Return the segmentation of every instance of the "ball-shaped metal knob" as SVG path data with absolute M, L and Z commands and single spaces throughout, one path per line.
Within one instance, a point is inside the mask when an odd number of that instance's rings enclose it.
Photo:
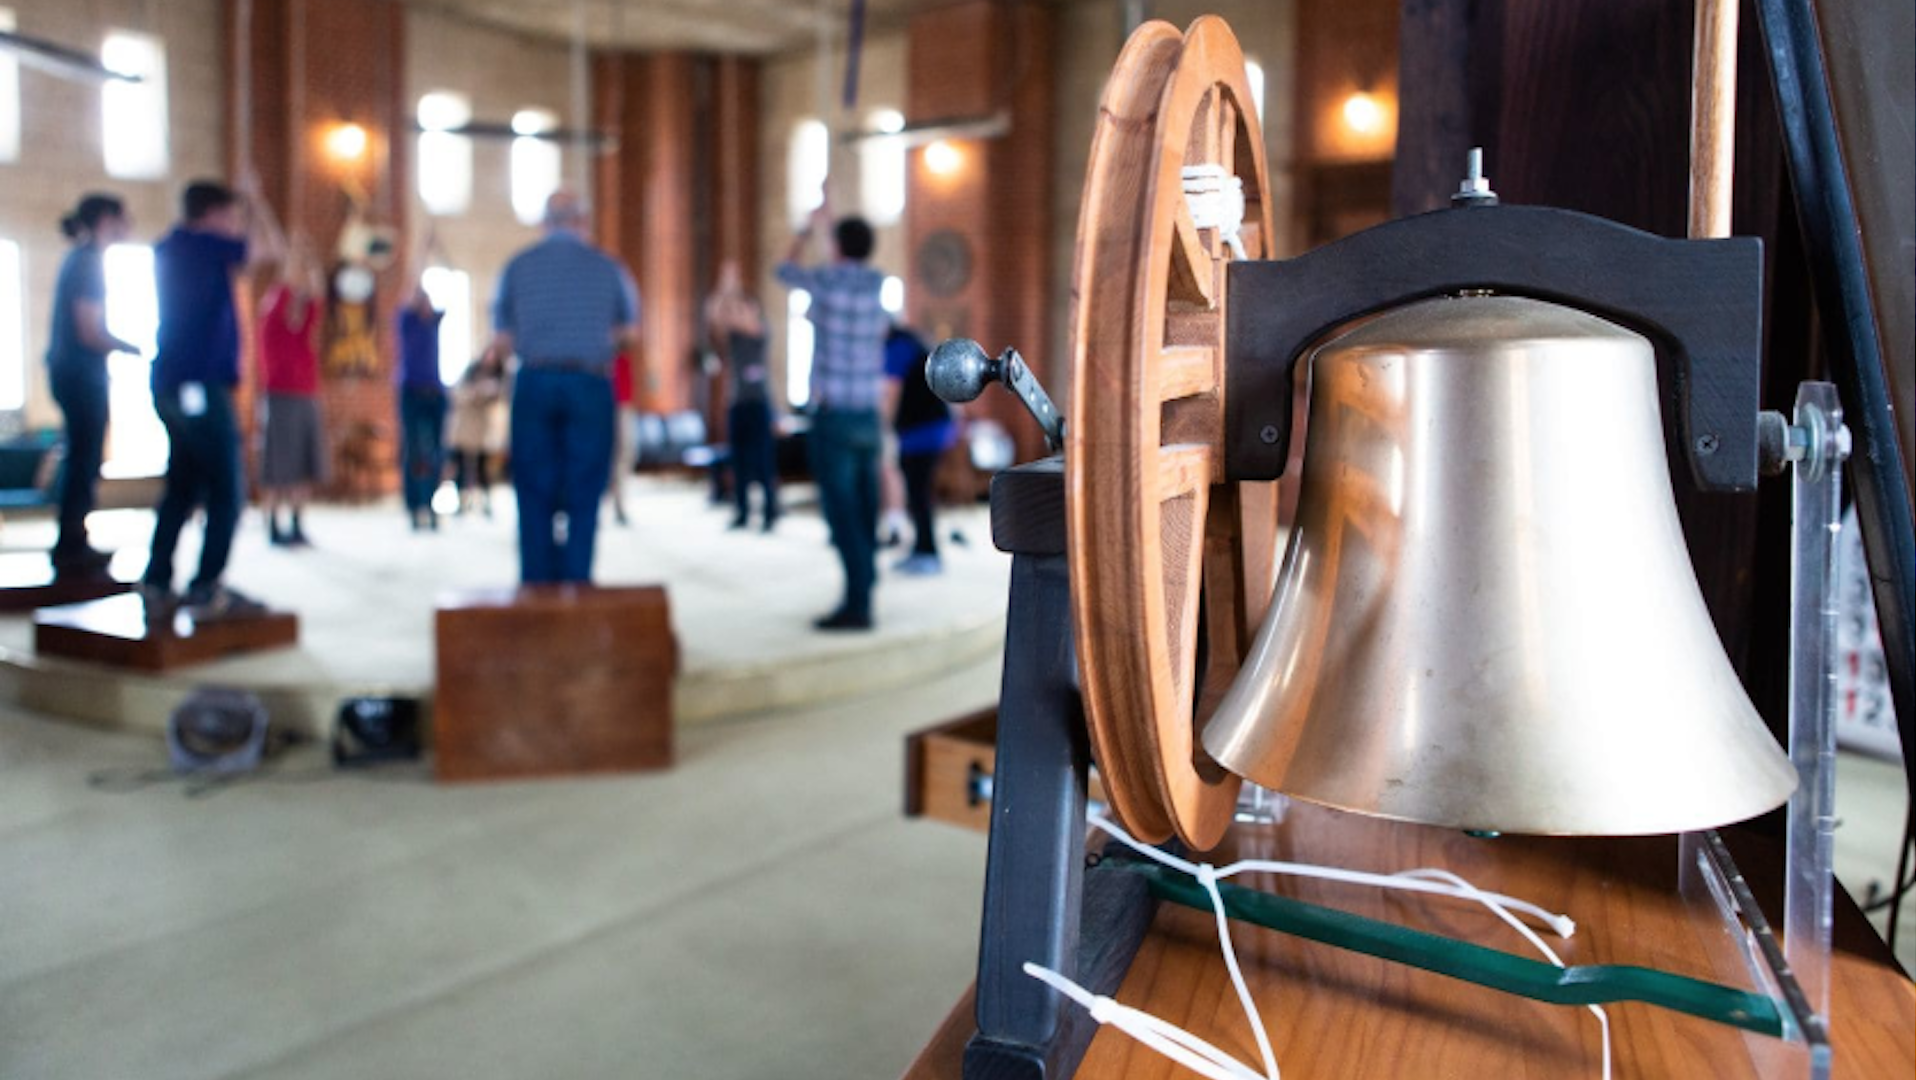
M 959 404 L 976 400 L 988 384 L 999 378 L 999 361 L 991 356 L 974 340 L 952 337 L 934 348 L 927 365 L 927 382 L 937 396 L 948 403 Z

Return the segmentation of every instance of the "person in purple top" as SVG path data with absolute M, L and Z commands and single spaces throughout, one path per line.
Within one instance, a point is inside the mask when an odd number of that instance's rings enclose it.
M 176 601 L 172 591 L 174 553 L 186 520 L 199 507 L 205 508 L 205 529 L 197 573 L 180 601 L 201 617 L 258 611 L 262 605 L 223 585 L 223 576 L 245 497 L 240 438 L 231 396 L 239 380 L 239 329 L 233 295 L 234 275 L 253 264 L 278 261 L 284 244 L 264 214 L 249 215 L 246 199 L 221 183 L 202 180 L 188 184 L 182 199 L 182 221 L 155 246 L 154 261 L 159 323 L 151 381 L 156 411 L 168 433 L 170 446 L 164 493 L 157 509 L 150 559 L 139 590 L 150 611 L 169 612 Z
M 440 369 L 439 329 L 445 313 L 436 308 L 422 284 L 415 287 L 412 297 L 398 315 L 399 362 L 397 374 L 402 437 L 400 457 L 405 504 L 414 530 L 438 529 L 438 516 L 430 504 L 443 474 L 443 433 L 448 401 Z

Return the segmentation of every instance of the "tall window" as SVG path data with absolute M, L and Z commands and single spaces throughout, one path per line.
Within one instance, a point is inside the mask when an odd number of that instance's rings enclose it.
M 890 225 L 898 221 L 904 213 L 907 185 L 907 149 L 901 137 L 868 138 L 860 144 L 861 193 L 864 214 L 874 226 Z M 870 118 L 873 129 L 894 135 L 904 129 L 904 116 L 896 110 L 885 109 L 874 112 Z
M 1264 120 L 1265 73 L 1261 64 L 1254 60 L 1247 59 L 1245 64 L 1247 80 L 1253 100 L 1253 106 L 1260 125 Z
M 26 338 L 22 258 L 19 244 L 11 240 L 0 240 L 0 409 L 15 410 L 22 408 L 25 400 Z
M 809 403 L 814 344 L 813 326 L 807 317 L 811 301 L 808 290 L 794 289 L 788 293 L 786 338 L 786 385 L 788 402 L 794 407 L 801 407 Z
M 523 224 L 534 224 L 541 220 L 547 199 L 561 185 L 561 147 L 546 134 L 555 131 L 558 125 L 557 116 L 549 110 L 528 108 L 515 113 L 510 124 L 517 136 L 512 140 L 510 155 L 511 198 L 516 215 Z
M 112 353 L 108 360 L 110 410 L 113 419 L 103 474 L 116 477 L 159 475 L 167 461 L 167 436 L 153 408 L 150 387 L 150 361 L 156 347 L 158 321 L 152 247 L 138 244 L 115 244 L 106 250 L 103 261 L 106 289 L 106 321 L 110 333 L 140 348 L 140 355 Z
M 20 153 L 20 106 L 18 61 L 10 51 L 0 51 L 0 162 L 18 161 Z M 17 29 L 14 10 L 0 6 L 0 31 L 13 31 Z
M 792 227 L 797 230 L 803 228 L 810 214 L 823 203 L 823 189 L 829 170 L 829 134 L 824 123 L 813 118 L 798 122 L 792 133 L 787 160 L 787 204 Z
M 469 273 L 437 265 L 424 270 L 421 279 L 422 286 L 437 308 L 445 313 L 439 329 L 440 373 L 442 382 L 451 385 L 463 374 L 474 356 L 471 281 Z
M 166 67 L 163 47 L 157 37 L 115 30 L 107 35 L 102 50 L 102 64 L 115 73 L 138 78 L 137 82 L 109 78 L 102 86 L 103 150 L 106 171 L 112 177 L 124 179 L 156 179 L 164 176 L 169 167 Z
M 418 155 L 417 172 L 419 196 L 428 213 L 441 216 L 465 213 L 470 206 L 473 180 L 473 149 L 470 137 L 452 133 L 471 121 L 471 106 L 466 96 L 448 92 L 436 91 L 422 96 L 417 104 L 416 119 L 421 131 L 417 141 Z

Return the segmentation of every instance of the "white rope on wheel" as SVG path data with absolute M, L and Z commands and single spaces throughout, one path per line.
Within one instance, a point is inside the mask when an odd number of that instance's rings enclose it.
M 1200 230 L 1215 229 L 1237 259 L 1247 259 L 1247 253 L 1240 236 L 1246 206 L 1242 180 L 1220 165 L 1209 163 L 1183 167 L 1181 171 L 1182 187 L 1194 224 Z

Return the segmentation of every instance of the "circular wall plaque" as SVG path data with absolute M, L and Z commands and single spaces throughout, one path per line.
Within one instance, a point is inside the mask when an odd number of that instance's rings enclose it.
M 939 230 L 927 236 L 918 249 L 916 260 L 917 279 L 931 295 L 938 297 L 950 297 L 962 291 L 972 278 L 972 254 L 970 245 L 964 236 L 953 230 Z

